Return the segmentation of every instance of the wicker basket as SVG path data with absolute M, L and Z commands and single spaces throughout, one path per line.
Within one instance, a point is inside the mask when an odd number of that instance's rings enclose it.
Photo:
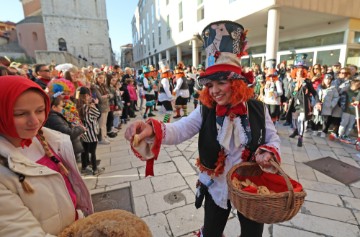
M 265 223 L 269 224 L 281 222 L 289 220 L 296 215 L 303 203 L 306 195 L 305 191 L 298 192 L 294 192 L 293 187 L 288 176 L 275 161 L 271 160 L 271 164 L 278 169 L 280 175 L 284 177 L 289 191 L 278 193 L 267 194 L 267 195 L 256 194 L 240 190 L 234 187 L 231 181 L 232 174 L 235 172 L 243 176 L 260 176 L 263 172 L 257 163 L 253 162 L 243 162 L 231 168 L 227 175 L 227 180 L 230 200 L 235 208 L 247 218 L 260 223 Z

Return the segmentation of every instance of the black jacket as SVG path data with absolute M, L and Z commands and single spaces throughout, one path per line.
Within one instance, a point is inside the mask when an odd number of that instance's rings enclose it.
M 51 110 L 49 114 L 49 116 L 44 126 L 51 129 L 58 131 L 65 134 L 69 135 L 72 142 L 75 154 L 82 152 L 81 150 L 83 149 L 81 143 L 80 137 L 85 131 L 82 127 L 78 126 L 72 126 L 65 118 L 62 114 L 55 111 Z

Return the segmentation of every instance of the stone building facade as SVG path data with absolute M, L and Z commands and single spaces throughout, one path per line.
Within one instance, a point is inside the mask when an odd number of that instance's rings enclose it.
M 17 27 L 19 41 L 26 52 L 31 51 L 33 55 L 39 55 L 35 53 L 36 50 L 51 51 L 52 53 L 47 55 L 53 55 L 57 51 L 66 51 L 76 58 L 80 59 L 81 63 L 98 66 L 102 64 L 112 64 L 112 53 L 111 44 L 109 36 L 109 30 L 106 12 L 106 7 L 105 0 L 99 0 L 95 1 L 83 0 L 21 0 L 23 7 L 25 17 L 24 21 L 20 22 L 24 25 L 26 18 L 41 17 L 42 21 L 41 23 L 44 30 L 42 36 L 40 32 L 27 33 L 32 29 L 36 30 L 30 25 L 21 26 Z M 26 42 L 29 45 L 36 45 L 34 40 L 45 39 L 43 43 L 38 48 L 26 49 L 30 47 L 20 41 Z M 43 54 L 41 62 L 45 59 Z M 55 62 L 59 64 L 64 62 Z M 49 62 L 53 60 L 49 58 Z M 27 37 L 24 36 L 26 32 Z
M 120 47 L 121 53 L 120 65 L 122 68 L 129 67 L 134 68 L 135 66 L 135 64 L 133 58 L 133 49 L 132 44 L 127 44 Z

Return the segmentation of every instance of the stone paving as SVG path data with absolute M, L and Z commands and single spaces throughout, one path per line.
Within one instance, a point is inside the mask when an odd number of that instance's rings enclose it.
M 102 160 L 100 166 L 107 168 L 105 172 L 97 177 L 85 176 L 84 179 L 92 194 L 130 186 L 134 200 L 135 214 L 140 217 L 149 225 L 154 237 L 189 237 L 202 226 L 203 218 L 203 208 L 196 209 L 194 205 L 195 185 L 197 178 L 197 170 L 194 165 L 197 155 L 197 136 L 176 146 L 163 146 L 154 168 L 155 176 L 144 178 L 145 163 L 136 158 L 130 150 L 129 143 L 123 138 L 126 124 L 110 145 L 99 145 L 97 150 L 98 158 Z M 347 186 L 307 166 L 304 162 L 327 156 L 340 160 L 356 167 L 360 167 L 360 154 L 353 146 L 341 144 L 326 139 L 305 134 L 304 141 L 304 146 L 300 148 L 296 146 L 297 140 L 287 137 L 291 132 L 290 128 L 278 125 L 278 133 L 281 138 L 281 147 L 282 167 L 288 175 L 302 184 L 307 194 L 304 204 L 298 214 L 289 221 L 277 224 L 265 225 L 263 237 L 270 237 L 331 237 L 351 237 L 360 236 L 360 181 Z M 237 237 L 241 233 L 234 209 L 230 216 L 224 233 L 225 237 Z M 139 114 L 136 119 L 141 119 Z

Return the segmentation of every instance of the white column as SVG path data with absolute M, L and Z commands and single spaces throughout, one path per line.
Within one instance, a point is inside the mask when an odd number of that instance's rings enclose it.
M 163 60 L 162 59 L 162 53 L 159 53 L 159 61 Z
M 156 57 L 157 56 L 153 55 L 153 65 L 156 69 L 158 67 L 156 59 Z
M 313 61 L 311 62 L 310 63 L 309 67 L 311 65 L 312 67 L 315 63 L 316 65 L 317 59 L 317 55 L 318 51 L 316 50 L 315 49 L 313 56 Z
M 279 30 L 280 14 L 279 9 L 275 8 L 268 10 L 267 34 L 266 47 L 266 60 L 274 59 L 278 58 L 275 56 L 277 55 L 278 47 Z
M 151 65 L 152 64 L 151 57 L 149 57 L 148 60 L 148 65 Z
M 176 50 L 177 48 L 177 63 L 181 62 L 182 60 L 182 52 L 180 46 L 177 46 Z
M 168 48 L 166 51 L 166 59 L 169 65 L 170 65 L 170 51 Z
M 196 39 L 193 38 L 192 41 L 192 66 L 198 67 L 196 66 L 199 64 L 198 61 L 198 54 L 197 43 Z

